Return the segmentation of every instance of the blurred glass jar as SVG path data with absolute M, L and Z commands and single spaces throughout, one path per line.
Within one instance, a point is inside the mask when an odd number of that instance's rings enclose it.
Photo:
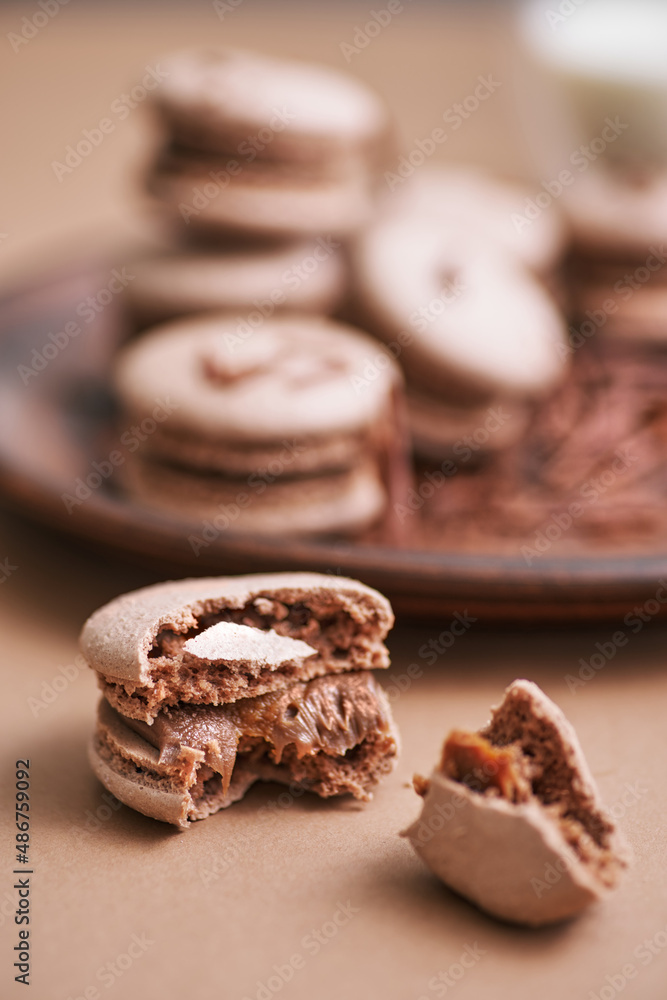
M 540 171 L 556 172 L 584 147 L 583 155 L 630 177 L 667 170 L 667 0 L 532 0 L 519 8 L 519 35 L 535 76 L 521 101 L 528 120 L 529 141 L 535 153 L 536 165 Z

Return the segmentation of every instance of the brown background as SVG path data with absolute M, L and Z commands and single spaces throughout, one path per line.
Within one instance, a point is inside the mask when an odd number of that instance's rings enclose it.
M 137 998 L 252 998 L 295 953 L 305 960 L 290 982 L 273 995 L 290 1000 L 337 1000 L 342 997 L 406 1000 L 443 996 L 428 982 L 457 961 L 468 944 L 484 955 L 447 994 L 470 1000 L 557 1000 L 597 995 L 628 961 L 639 971 L 622 990 L 623 997 L 662 1000 L 667 993 L 667 947 L 644 966 L 634 950 L 667 929 L 665 870 L 666 630 L 648 623 L 590 682 L 572 692 L 565 682 L 621 624 L 556 631 L 491 630 L 480 620 L 430 667 L 419 650 L 450 623 L 429 630 L 401 623 L 392 639 L 394 684 L 401 686 L 411 663 L 424 673 L 393 701 L 403 740 L 402 763 L 366 807 L 302 797 L 283 807 L 278 787 L 255 788 L 244 802 L 181 835 L 128 811 L 109 809 L 84 757 L 96 700 L 94 680 L 76 664 L 76 636 L 86 615 L 108 598 L 151 579 L 134 569 L 113 565 L 4 514 L 0 519 L 0 558 L 15 567 L 0 588 L 0 630 L 5 686 L 1 730 L 4 800 L 11 809 L 14 760 L 29 756 L 32 771 L 33 969 L 31 993 L 13 982 L 13 819 L 2 832 L 0 995 L 55 1000 L 86 996 Z M 135 112 L 71 175 L 58 183 L 50 164 L 108 113 L 109 105 L 168 50 L 187 43 L 219 40 L 346 65 L 339 50 L 370 11 L 354 4 L 289 6 L 245 0 L 221 22 L 211 5 L 98 8 L 73 0 L 16 54 L 5 37 L 38 7 L 9 5 L 0 11 L 1 90 L 5 100 L 0 266 L 7 287 L 67 255 L 123 243 L 137 228 L 130 164 L 141 160 L 144 116 Z M 541 931 L 520 931 L 489 920 L 431 880 L 398 832 L 418 814 L 419 801 L 408 785 L 414 771 L 429 771 L 449 726 L 479 726 L 507 683 L 518 675 L 535 679 L 561 705 L 577 729 L 591 766 L 635 853 L 635 867 L 615 896 L 573 923 Z M 396 108 L 407 147 L 436 127 L 445 109 L 471 92 L 480 74 L 496 73 L 503 86 L 440 151 L 449 158 L 491 161 L 504 171 L 523 172 L 527 146 L 513 112 L 515 65 L 504 6 L 429 7 L 413 3 L 350 64 L 353 71 L 376 84 Z M 326 925 L 347 901 L 358 910 L 316 954 L 308 934 Z M 153 942 L 118 978 L 103 969 L 128 950 L 133 934 Z

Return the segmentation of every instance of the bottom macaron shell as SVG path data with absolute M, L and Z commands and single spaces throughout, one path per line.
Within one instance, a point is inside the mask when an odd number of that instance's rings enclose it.
M 197 474 L 161 463 L 132 458 L 122 468 L 122 484 L 132 497 L 153 509 L 191 519 L 216 520 L 223 516 L 224 527 L 243 532 L 304 535 L 323 533 L 357 532 L 374 525 L 386 508 L 387 496 L 378 472 L 370 463 L 347 471 L 262 484 L 262 492 L 255 491 L 246 480 L 237 480 L 218 475 Z
M 543 809 L 535 801 L 517 805 L 500 798 L 488 798 L 436 772 L 431 777 L 421 816 L 404 834 L 427 865 L 450 888 L 494 916 L 508 921 L 535 926 L 556 922 L 573 916 L 604 894 L 604 888 L 584 862 L 574 852 L 554 825 L 546 820 Z
M 521 438 L 528 424 L 530 409 L 528 404 L 521 401 L 491 400 L 487 406 L 456 406 L 414 389 L 408 393 L 408 420 L 415 450 L 422 457 L 439 461 L 450 456 L 457 445 L 465 446 L 471 444 L 464 439 L 472 437 L 476 455 L 480 455 L 501 450 L 512 445 Z
M 319 438 L 305 436 L 279 442 L 234 441 L 180 430 L 172 433 L 168 427 L 157 428 L 150 440 L 150 445 L 141 453 L 147 459 L 212 475 L 218 472 L 229 478 L 247 477 L 251 486 L 254 482 L 258 493 L 267 484 L 281 477 L 294 477 L 348 469 L 358 463 L 360 456 L 372 449 L 374 443 L 368 430 L 353 431 Z
M 202 208 L 193 208 L 189 221 L 193 226 L 224 231 L 239 231 L 269 236 L 326 235 L 343 235 L 358 229 L 372 216 L 373 200 L 369 179 L 363 174 L 338 180 L 315 181 L 305 184 L 298 176 L 292 183 L 281 178 L 272 182 L 235 178 L 224 187 L 212 184 L 208 173 L 177 174 L 163 173 L 154 177 L 151 184 L 152 194 L 182 210 L 191 205 L 198 189 L 210 186 L 218 188 L 213 197 L 206 200 Z
M 142 318 L 156 323 L 170 318 L 194 313 L 227 309 L 232 311 L 256 308 L 255 302 L 268 300 L 272 309 L 311 312 L 327 314 L 333 310 L 345 293 L 346 273 L 338 242 L 299 241 L 293 244 L 238 250 L 185 253 L 179 249 L 138 260 L 132 266 L 134 278 L 127 291 L 130 305 Z
M 613 286 L 591 285 L 580 288 L 576 295 L 576 305 L 579 321 L 575 323 L 572 337 L 574 350 L 591 335 L 623 337 L 637 343 L 644 342 L 660 344 L 667 343 L 667 285 L 661 284 L 636 288 L 629 298 L 621 298 Z M 573 340 L 579 334 L 579 342 Z M 635 266 L 629 266 L 631 272 Z
M 226 793 L 210 794 L 195 806 L 191 793 L 184 783 L 176 781 L 160 763 L 158 751 L 125 725 L 120 716 L 103 700 L 99 706 L 97 727 L 89 747 L 88 755 L 93 771 L 102 784 L 122 803 L 144 815 L 185 829 L 189 828 L 189 818 L 203 818 L 240 800 L 248 789 L 259 777 L 257 773 L 242 766 L 237 767 Z

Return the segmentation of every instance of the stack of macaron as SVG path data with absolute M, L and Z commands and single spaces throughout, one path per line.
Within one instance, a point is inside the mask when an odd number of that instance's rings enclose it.
M 183 828 L 239 800 L 255 781 L 277 781 L 288 785 L 295 796 L 306 790 L 325 797 L 349 794 L 366 801 L 374 785 L 394 764 L 399 745 L 387 698 L 369 670 L 389 666 L 385 638 L 394 621 L 390 605 L 381 594 L 355 581 L 323 574 L 280 574 L 193 580 L 160 584 L 121 596 L 95 612 L 82 629 L 81 648 L 89 666 L 96 671 L 103 694 L 89 757 L 97 777 L 120 801 L 146 815 Z
M 416 452 L 428 460 L 445 461 L 464 447 L 469 454 L 471 441 L 477 455 L 507 447 L 521 437 L 530 418 L 531 405 L 548 393 L 564 374 L 567 356 L 565 323 L 546 286 L 554 277 L 564 246 L 564 230 L 556 216 L 546 216 L 529 231 L 519 232 L 512 221 L 522 203 L 521 191 L 472 173 L 424 170 L 400 190 L 373 224 L 357 239 L 354 251 L 357 313 L 359 321 L 386 343 L 403 368 L 407 382 L 409 417 Z
M 160 399 L 169 401 L 168 413 L 140 442 L 121 469 L 127 491 L 145 505 L 200 523 L 208 532 L 233 526 L 234 530 L 268 535 L 355 534 L 392 519 L 393 506 L 405 485 L 408 443 L 401 412 L 401 372 L 380 344 L 353 328 L 326 318 L 292 316 L 267 320 L 256 331 L 247 327 L 247 320 L 224 313 L 174 320 L 149 331 L 126 346 L 117 359 L 114 384 L 127 428 L 143 424 Z M 194 550 L 198 536 L 191 535 Z
M 571 346 L 575 350 L 596 335 L 620 337 L 647 344 L 667 343 L 667 172 L 649 169 L 625 168 L 620 164 L 610 163 L 589 168 L 564 194 L 563 203 L 573 228 L 574 246 L 570 271 L 574 300 L 575 322 L 571 331 Z
M 345 290 L 345 269 L 341 254 L 342 240 L 371 218 L 390 131 L 386 107 L 364 84 L 340 72 L 320 66 L 261 56 L 250 52 L 210 48 L 179 53 L 161 63 L 164 79 L 152 100 L 165 139 L 146 177 L 150 193 L 163 205 L 174 226 L 172 245 L 148 261 L 138 262 L 131 292 L 133 306 L 144 323 L 208 309 L 266 308 L 330 312 L 340 300 Z

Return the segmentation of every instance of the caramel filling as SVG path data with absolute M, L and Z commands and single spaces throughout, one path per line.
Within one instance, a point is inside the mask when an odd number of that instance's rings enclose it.
M 188 785 L 194 782 L 197 769 L 203 764 L 222 776 L 223 793 L 228 789 L 238 755 L 257 745 L 257 740 L 273 763 L 280 764 L 285 748 L 293 744 L 298 759 L 320 752 L 342 756 L 376 732 L 387 730 L 388 721 L 372 677 L 368 672 L 335 677 L 323 676 L 307 682 L 297 682 L 282 690 L 220 706 L 182 705 L 162 710 L 151 724 L 124 717 L 124 722 L 160 752 L 160 763 L 184 773 Z
M 483 793 L 493 788 L 504 798 L 512 802 L 525 802 L 531 791 L 530 783 L 522 772 L 520 750 L 514 746 L 495 747 L 481 735 L 460 730 L 453 730 L 444 744 L 440 766 L 441 772 L 452 779 L 465 785 L 475 791 Z

